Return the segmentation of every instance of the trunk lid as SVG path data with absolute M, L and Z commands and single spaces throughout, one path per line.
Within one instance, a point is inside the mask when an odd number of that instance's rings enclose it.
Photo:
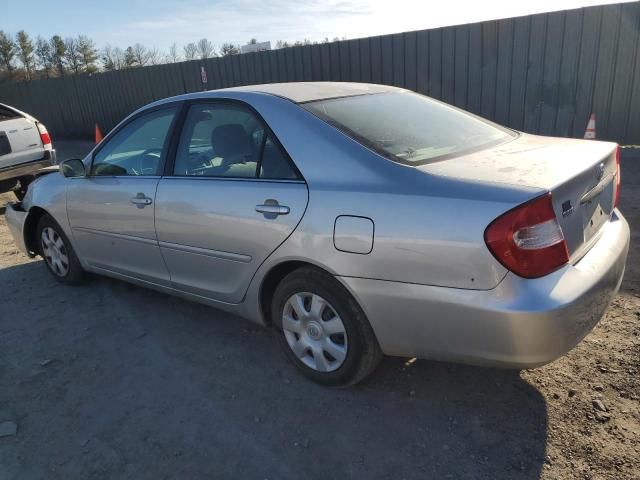
M 607 142 L 545 137 L 521 134 L 518 138 L 508 143 L 460 157 L 424 165 L 418 168 L 426 173 L 486 183 L 496 183 L 539 188 L 552 193 L 553 207 L 563 231 L 572 260 L 580 256 L 596 237 L 601 228 L 609 219 L 614 207 L 617 169 L 616 160 L 616 144 Z

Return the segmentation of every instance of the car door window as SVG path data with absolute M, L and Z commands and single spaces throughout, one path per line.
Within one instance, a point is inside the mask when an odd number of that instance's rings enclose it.
M 186 117 L 176 156 L 174 175 L 182 176 L 229 177 L 236 178 L 297 178 L 295 171 L 290 165 L 288 159 L 255 114 L 248 109 L 235 104 L 198 104 L 191 107 Z
M 136 118 L 119 131 L 98 151 L 93 160 L 91 175 L 96 176 L 149 176 L 160 175 L 162 160 L 166 153 L 167 137 L 178 107 L 174 106 L 149 113 Z
M 290 161 L 279 145 L 272 139 L 270 135 L 267 135 L 263 151 L 259 178 L 270 179 L 297 179 L 300 177 L 292 166 Z

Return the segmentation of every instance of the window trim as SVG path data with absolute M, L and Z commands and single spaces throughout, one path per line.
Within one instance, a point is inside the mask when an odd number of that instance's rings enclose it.
M 164 165 L 163 178 L 198 179 L 246 181 L 273 182 L 300 183 L 306 183 L 304 177 L 288 152 L 260 113 L 250 104 L 242 100 L 226 98 L 205 98 L 186 100 L 178 117 L 180 123 L 173 133 L 173 137 L 167 153 L 167 158 Z M 262 162 L 262 150 L 256 166 L 256 177 L 212 176 L 176 175 L 174 172 L 177 151 L 184 127 L 186 118 L 189 111 L 193 106 L 202 104 L 211 105 L 231 105 L 238 106 L 245 109 L 252 114 L 265 130 L 266 134 L 264 137 L 262 149 L 263 151 L 267 136 L 270 135 L 274 143 L 280 150 L 290 167 L 297 177 L 296 179 L 278 179 L 262 178 L 258 176 Z
M 91 154 L 91 160 L 85 178 L 160 178 L 164 171 L 170 151 L 169 149 L 173 140 L 173 137 L 178 126 L 177 122 L 184 110 L 184 101 L 176 101 L 161 104 L 141 111 L 121 123 L 109 133 L 107 135 L 100 144 Z M 176 110 L 165 139 L 162 148 L 165 154 L 161 156 L 158 170 L 156 174 L 152 175 L 93 175 L 92 173 L 96 155 L 120 132 L 130 124 L 140 118 L 149 114 L 174 107 Z

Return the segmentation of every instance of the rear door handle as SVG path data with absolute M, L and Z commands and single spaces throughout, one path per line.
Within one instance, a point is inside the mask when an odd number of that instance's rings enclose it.
M 270 219 L 274 219 L 281 215 L 286 215 L 290 213 L 290 209 L 288 206 L 280 205 L 277 200 L 273 199 L 267 199 L 264 203 L 255 207 L 256 212 L 263 214 L 265 218 Z
M 255 207 L 256 212 L 267 214 L 278 215 L 286 215 L 290 213 L 290 207 L 281 205 L 276 205 L 262 204 Z
M 135 197 L 130 198 L 131 203 L 135 205 L 139 208 L 144 208 L 144 206 L 149 205 L 152 203 L 152 199 L 147 197 L 142 193 L 138 193 Z

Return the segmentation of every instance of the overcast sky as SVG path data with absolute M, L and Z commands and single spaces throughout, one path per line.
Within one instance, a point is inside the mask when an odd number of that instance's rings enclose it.
M 272 40 L 320 40 L 326 37 L 354 38 L 450 25 L 614 2 L 599 0 L 449 0 L 436 2 L 428 0 L 240 0 L 233 1 L 203 0 L 57 0 L 32 0 L 26 1 L 2 0 L 0 28 L 11 34 L 23 28 L 34 37 L 39 34 L 48 37 L 56 33 L 64 37 L 84 34 L 93 38 L 100 48 L 107 44 L 124 47 L 139 42 L 165 51 L 175 41 L 180 46 L 207 36 L 218 48 L 224 42 L 243 44 L 253 37 L 261 41 Z

